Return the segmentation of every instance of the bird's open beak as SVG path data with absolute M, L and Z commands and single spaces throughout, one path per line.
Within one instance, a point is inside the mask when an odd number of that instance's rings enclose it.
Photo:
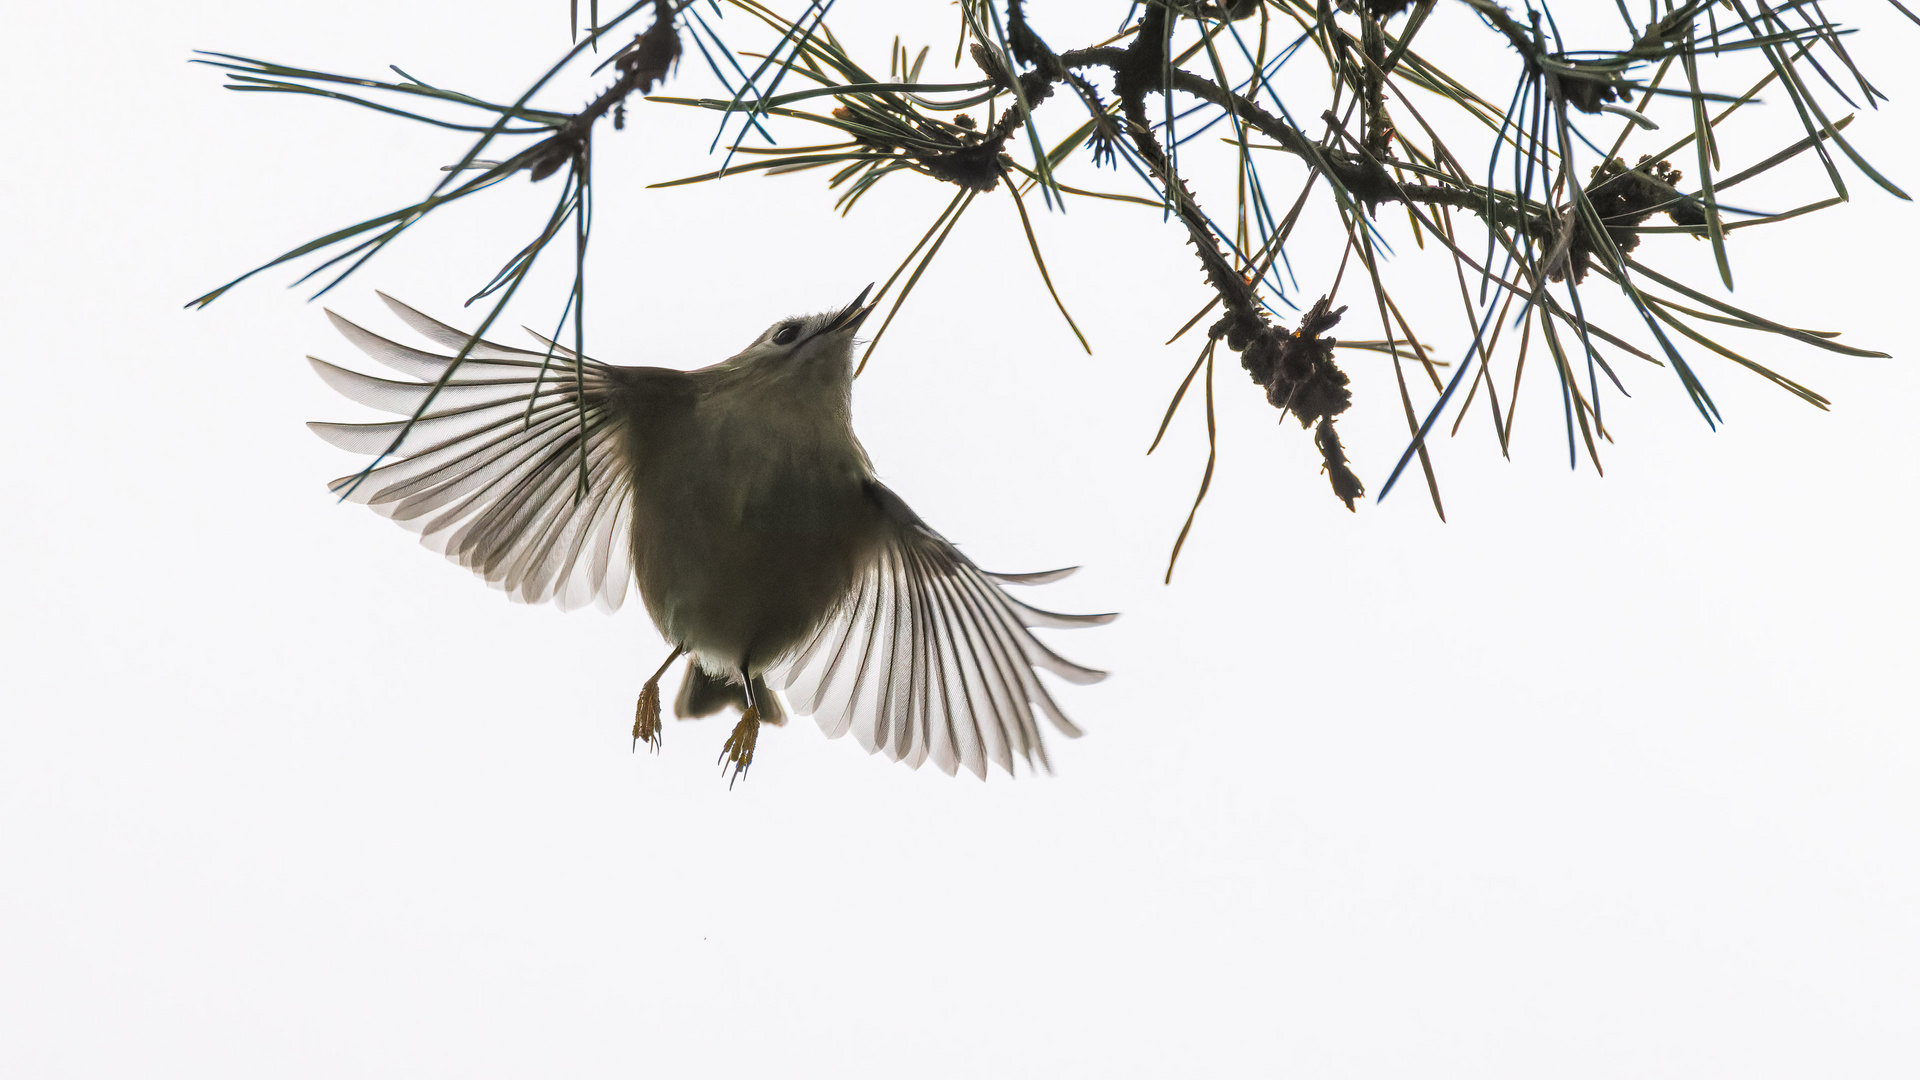
M 867 303 L 867 298 L 873 289 L 873 283 L 868 284 L 851 304 L 838 313 L 822 333 L 843 332 L 851 332 L 857 329 L 877 304 L 877 300 L 871 304 Z

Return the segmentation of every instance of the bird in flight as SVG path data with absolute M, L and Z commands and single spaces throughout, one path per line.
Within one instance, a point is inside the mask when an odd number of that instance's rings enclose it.
M 328 486 L 421 534 L 423 542 L 520 601 L 618 609 L 632 583 L 672 653 L 641 689 L 632 736 L 658 750 L 661 737 L 659 680 L 680 655 L 691 656 L 674 709 L 685 720 L 737 707 L 742 713 L 719 756 L 736 780 L 752 765 L 759 727 L 784 724 L 787 704 L 835 738 L 851 732 L 866 749 L 916 768 L 929 759 L 951 776 L 961 766 L 984 779 L 989 761 L 1012 775 L 1015 755 L 1051 770 L 1036 713 L 1069 738 L 1082 734 L 1055 702 L 1035 669 L 1084 685 L 1105 676 L 1053 653 L 1030 630 L 1106 624 L 1114 615 L 1063 615 L 1027 605 L 1001 587 L 1054 582 L 1072 570 L 1005 575 L 980 570 L 879 481 L 851 425 L 853 336 L 870 310 L 865 292 L 840 311 L 781 320 L 728 360 L 692 371 L 602 364 L 535 334 L 544 347 L 533 351 L 486 342 L 380 294 L 405 324 L 452 355 L 403 346 L 327 312 L 347 340 L 409 381 L 377 378 L 309 357 L 319 375 L 346 398 L 408 419 L 371 424 L 311 423 L 312 430 L 339 448 L 374 457 L 369 466 Z

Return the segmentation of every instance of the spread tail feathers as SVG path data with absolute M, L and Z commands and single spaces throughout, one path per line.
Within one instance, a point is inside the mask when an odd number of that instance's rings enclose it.
M 744 712 L 749 705 L 743 685 L 707 673 L 696 660 L 690 659 L 687 672 L 675 702 L 674 711 L 682 720 L 708 716 L 731 706 Z M 767 685 L 762 677 L 754 676 L 752 683 L 761 722 L 776 725 L 784 724 L 786 715 L 779 698 Z

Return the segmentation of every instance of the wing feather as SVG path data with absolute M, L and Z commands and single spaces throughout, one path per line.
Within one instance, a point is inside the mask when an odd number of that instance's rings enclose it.
M 1070 628 L 1108 623 L 1114 615 L 1064 615 L 1035 608 L 1009 597 L 1000 583 L 1037 584 L 1060 579 L 1070 570 L 1023 576 L 984 572 L 920 520 L 899 498 L 876 482 L 869 485 L 885 520 L 884 539 L 857 581 L 813 634 L 769 670 L 770 681 L 786 690 L 795 712 L 812 715 L 829 738 L 851 733 L 867 750 L 916 767 L 929 760 L 950 775 L 963 768 L 982 778 L 991 764 L 1012 775 L 1017 756 L 1031 768 L 1051 769 L 1037 716 L 1045 715 L 1060 733 L 1076 738 L 1081 732 L 1061 711 L 1035 672 L 1040 668 L 1073 682 L 1096 682 L 1105 674 L 1065 660 L 1031 634 L 1032 627 Z
M 984 654 L 983 628 L 966 608 L 955 590 L 955 579 L 938 577 L 937 583 L 946 616 L 945 627 L 953 651 L 967 712 L 976 718 L 971 726 L 976 738 L 966 738 L 967 724 L 959 727 L 964 747 L 971 752 L 962 754 L 963 760 L 982 779 L 989 759 L 1011 774 L 1013 767 L 1011 752 L 1012 743 L 990 656 Z
M 364 329 L 329 309 L 325 311 L 333 325 L 357 348 L 374 360 L 413 378 L 430 382 L 439 378 L 453 358 L 403 345 Z M 523 375 L 528 369 L 544 368 L 544 354 L 529 354 L 529 358 L 493 354 L 492 349 L 471 351 L 460 367 L 461 374 L 469 378 L 486 378 Z M 466 339 L 462 335 L 460 343 L 449 346 L 457 352 Z M 476 352 L 486 352 L 484 358 Z
M 986 576 L 1005 583 L 1027 585 L 1035 585 L 1052 583 L 1070 576 L 1078 570 L 1078 566 L 1057 569 L 1050 571 L 1011 574 L 986 571 L 980 571 Z
M 378 294 L 391 310 L 418 333 L 444 348 L 460 351 L 473 339 L 469 333 L 438 321 L 380 291 Z M 546 357 L 546 352 L 520 349 L 482 340 L 475 343 L 468 353 L 468 359 L 506 361 L 539 365 Z M 600 366 L 589 359 L 588 366 Z
M 454 356 L 425 351 L 390 341 L 330 312 L 335 327 L 366 355 L 416 381 L 377 378 L 310 357 L 317 374 L 346 398 L 374 408 L 418 419 L 372 424 L 315 423 L 308 426 L 336 447 L 379 457 L 372 468 L 333 481 L 329 488 L 420 533 L 423 542 L 523 602 L 557 601 L 564 609 L 596 604 L 611 611 L 623 604 L 631 579 L 629 534 L 634 517 L 624 429 L 642 378 L 678 378 L 679 373 L 612 367 L 556 347 L 550 352 L 515 349 L 471 336 L 381 294 L 403 321 Z

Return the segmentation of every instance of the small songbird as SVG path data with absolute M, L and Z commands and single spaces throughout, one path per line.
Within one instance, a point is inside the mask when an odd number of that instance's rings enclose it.
M 689 719 L 737 706 L 743 715 L 722 748 L 721 763 L 737 780 L 752 764 L 759 725 L 785 723 L 778 686 L 798 713 L 813 716 L 830 738 L 852 732 L 864 747 L 915 767 L 930 759 L 951 776 L 961 765 L 984 779 L 989 760 L 1012 774 L 1014 754 L 1050 769 L 1035 711 L 1070 738 L 1079 735 L 1035 674 L 1039 667 L 1077 684 L 1105 677 L 1056 655 L 1029 628 L 1105 624 L 1113 615 L 1062 615 L 1028 606 L 999 587 L 1053 582 L 1072 571 L 999 575 L 980 570 L 880 482 L 851 425 L 852 350 L 870 288 L 840 312 L 782 319 L 727 361 L 693 371 L 607 365 L 550 342 L 535 352 L 482 341 L 380 294 L 404 323 L 462 360 L 393 343 L 328 311 L 336 327 L 368 356 L 418 381 L 380 380 L 309 357 L 322 379 L 352 400 L 417 420 L 369 424 L 311 423 L 313 431 L 340 448 L 377 457 L 370 468 L 330 483 L 331 490 L 421 532 L 424 543 L 522 601 L 619 608 L 633 578 L 652 621 L 673 652 L 641 689 L 632 736 L 658 750 L 661 733 L 658 680 L 678 656 L 692 654 L 674 710 Z

